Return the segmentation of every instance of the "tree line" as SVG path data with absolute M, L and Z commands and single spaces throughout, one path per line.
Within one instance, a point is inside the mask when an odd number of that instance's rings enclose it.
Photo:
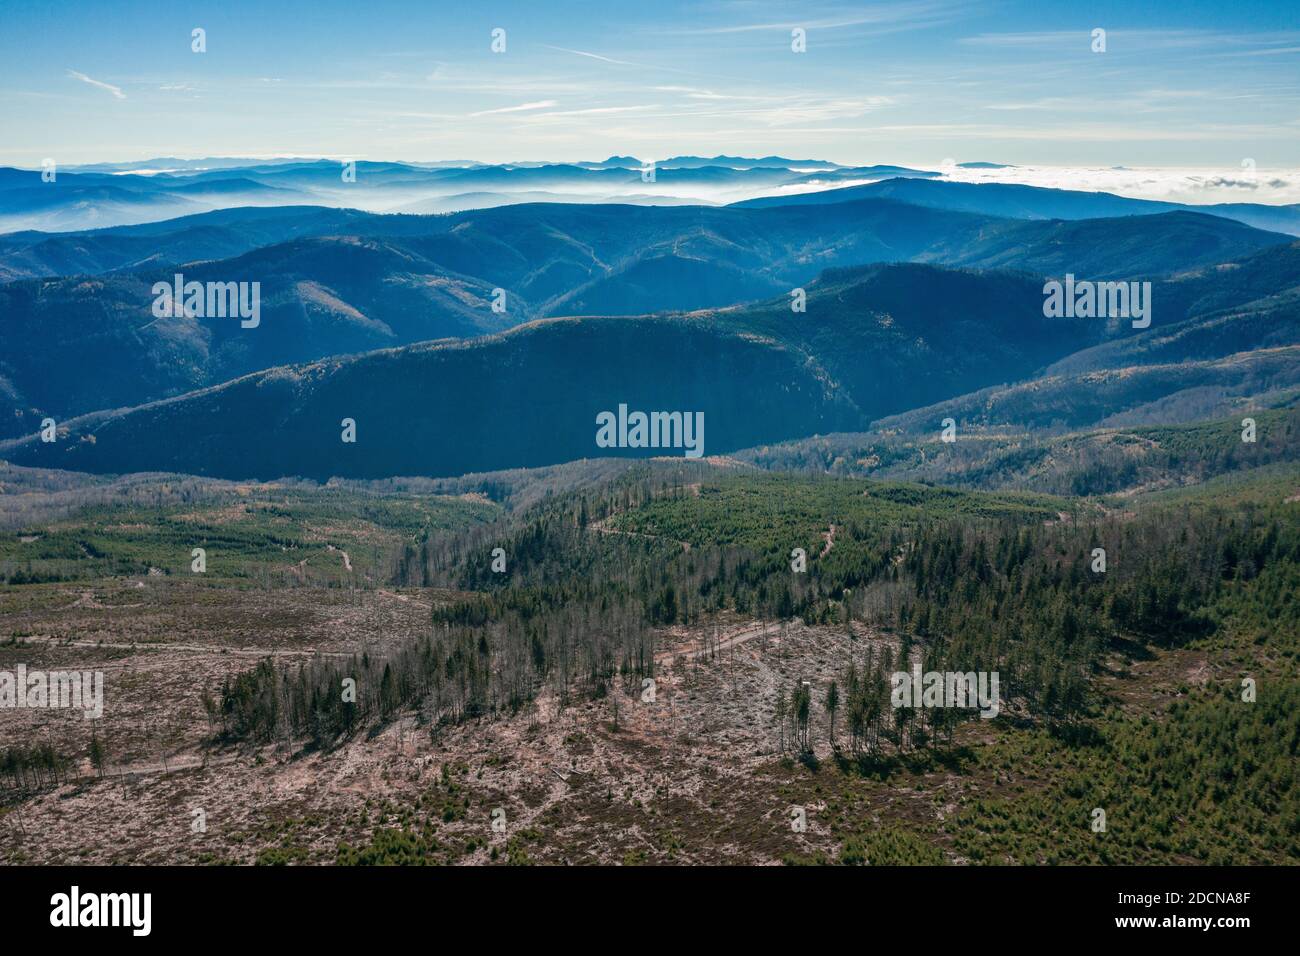
M 494 524 L 415 540 L 393 556 L 393 583 L 470 592 L 436 603 L 427 632 L 382 659 L 316 660 L 293 667 L 265 663 L 227 682 L 210 706 L 214 725 L 226 738 L 307 738 L 323 744 L 370 721 L 415 709 L 430 726 L 518 711 L 550 685 L 565 706 L 575 697 L 634 691 L 653 672 L 657 634 L 667 625 L 700 623 L 724 610 L 767 620 L 793 619 L 846 627 L 855 619 L 892 634 L 899 650 L 892 658 L 864 656 L 837 678 L 835 712 L 841 713 L 850 751 L 871 754 L 888 742 L 901 748 L 952 737 L 952 722 L 971 715 L 942 709 L 911 715 L 889 714 L 881 684 L 889 669 L 920 658 L 928 669 L 999 672 L 1002 698 L 1026 713 L 1056 722 L 1073 722 L 1092 706 L 1090 678 L 1108 650 L 1131 642 L 1176 646 L 1213 632 L 1218 625 L 1213 608 L 1240 583 L 1300 566 L 1300 523 L 1284 508 L 1259 504 L 1166 506 L 1133 516 L 1078 513 L 1063 520 L 943 513 L 904 525 L 861 518 L 839 525 L 833 550 L 811 553 L 806 574 L 792 573 L 787 546 L 693 545 L 655 534 L 615 532 L 605 519 L 653 501 L 677 502 L 690 515 L 692 471 L 636 468 L 604 485 L 554 496 Z M 827 707 L 826 687 L 806 702 L 797 688 L 786 692 L 784 707 Z M 342 700 L 343 681 L 356 680 L 355 702 Z M 493 570 L 493 548 L 504 551 L 506 572 Z M 789 734 L 806 742 L 806 729 L 796 722 Z

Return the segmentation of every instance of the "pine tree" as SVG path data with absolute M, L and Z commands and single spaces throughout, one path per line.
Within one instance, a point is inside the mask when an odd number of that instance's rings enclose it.
M 90 745 L 89 758 L 93 768 L 97 771 L 98 775 L 102 777 L 105 757 L 102 745 L 98 739 L 94 726 L 92 724 L 92 740 Z
M 778 688 L 775 707 L 776 713 L 776 717 L 779 729 L 779 747 L 782 754 L 785 750 L 784 739 L 785 721 L 787 713 L 787 702 L 785 692 L 783 688 Z
M 833 678 L 829 685 L 826 696 L 825 704 L 830 720 L 830 729 L 829 734 L 832 750 L 836 749 L 835 738 L 835 716 L 840 704 L 839 692 L 837 683 Z

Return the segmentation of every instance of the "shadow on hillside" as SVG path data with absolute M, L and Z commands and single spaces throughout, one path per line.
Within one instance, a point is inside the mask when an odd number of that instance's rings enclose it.
M 963 773 L 974 758 L 974 753 L 969 746 L 960 746 L 917 750 L 899 754 L 863 754 L 855 756 L 838 750 L 834 756 L 836 766 L 843 774 L 884 781 L 900 773 L 916 774 L 928 772 L 939 768 L 956 773 Z

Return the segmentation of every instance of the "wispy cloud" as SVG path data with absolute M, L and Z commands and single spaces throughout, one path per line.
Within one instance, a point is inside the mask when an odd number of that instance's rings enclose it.
M 1224 53 L 1223 56 L 1236 57 L 1248 57 L 1282 55 L 1288 55 L 1300 53 L 1300 46 L 1290 46 L 1288 47 L 1272 47 L 1243 51 Z
M 754 95 L 719 93 L 709 90 L 680 86 L 660 86 L 652 88 L 656 91 L 663 92 L 679 93 L 689 99 L 702 100 L 759 101 L 767 101 L 772 97 Z
M 547 45 L 547 48 L 558 51 L 589 58 L 612 64 L 635 67 L 639 67 L 642 65 L 634 63 L 605 56 L 589 52 Z
M 1293 52 L 1295 46 L 1279 48 L 1279 44 L 1294 44 L 1298 38 L 1294 32 L 1268 33 L 1225 33 L 1221 31 L 1202 29 L 1116 29 L 1108 30 L 1109 49 L 1113 53 L 1126 49 L 1147 51 L 1166 50 L 1192 50 L 1201 49 L 1227 56 L 1234 55 L 1254 56 Z M 1087 46 L 1091 41 L 1091 28 L 1068 31 L 1005 32 L 987 32 L 961 38 L 958 43 L 968 46 L 1003 48 L 1044 49 Z M 1241 53 L 1219 52 L 1225 48 L 1247 48 Z
M 97 80 L 77 71 L 69 69 L 67 73 L 71 77 L 98 88 L 106 90 L 112 94 L 116 99 L 126 99 L 125 95 L 119 87 Z
M 479 111 L 467 114 L 471 117 L 475 117 L 498 114 L 519 112 L 550 108 L 559 104 L 556 100 L 541 100 L 508 107 Z
M 660 108 L 657 103 L 647 105 L 636 105 L 613 107 L 604 107 L 562 111 L 554 111 L 541 114 L 537 114 L 537 118 L 580 116 L 636 112 Z
M 1070 31 L 1012 32 L 984 33 L 962 38 L 957 42 L 968 45 L 1008 47 L 1035 47 L 1054 46 L 1071 42 L 1078 43 L 1082 37 L 1086 42 L 1090 37 L 1090 30 Z
M 659 65 L 633 62 L 585 51 L 543 44 L 546 49 L 562 52 L 615 65 L 631 67 L 638 69 L 660 71 L 691 76 L 699 76 L 704 75 L 694 71 Z
M 857 5 L 818 14 L 805 12 L 792 18 L 740 24 L 727 24 L 664 30 L 665 34 L 706 36 L 789 30 L 796 27 L 812 30 L 839 30 L 861 27 L 880 32 L 893 32 L 897 29 L 916 29 L 929 27 L 954 19 L 960 7 L 944 0 L 919 0 L 919 2 L 896 2 L 874 6 Z
M 857 118 L 873 111 L 893 105 L 894 101 L 888 96 L 865 96 L 850 98 L 794 97 L 771 97 L 762 105 L 733 108 L 725 105 L 693 110 L 678 115 L 731 118 L 740 121 L 746 120 L 770 126 L 834 121 Z

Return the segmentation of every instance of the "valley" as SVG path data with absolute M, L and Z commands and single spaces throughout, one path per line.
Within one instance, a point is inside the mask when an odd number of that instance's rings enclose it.
M 194 482 L 169 521 L 210 546 L 211 572 L 190 574 L 187 547 L 150 529 L 157 519 L 128 505 L 60 521 L 50 542 L 6 532 L 1 567 L 27 576 L 0 590 L 6 633 L 0 640 L 0 665 L 103 670 L 108 708 L 101 722 L 49 711 L 6 712 L 6 752 L 57 742 L 55 767 L 9 770 L 0 794 L 6 863 L 872 864 L 1285 862 L 1294 851 L 1294 787 L 1281 746 L 1296 739 L 1293 672 L 1300 649 L 1295 588 L 1300 471 L 1248 469 L 1222 489 L 1213 481 L 1183 499 L 998 497 L 844 479 L 792 479 L 729 466 L 628 463 L 609 489 L 507 514 L 459 497 Z M 961 630 L 937 597 L 923 619 L 898 610 L 921 598 L 913 573 L 868 571 L 876 541 L 906 542 L 946 514 L 994 550 L 1032 528 L 1082 541 L 1098 535 L 1116 550 L 1118 596 L 1138 562 L 1178 560 L 1139 525 L 1160 525 L 1168 542 L 1233 514 L 1265 548 L 1249 578 L 1237 570 L 1179 606 L 1213 608 L 1214 627 L 1172 635 L 1140 615 L 1115 620 L 1077 712 L 1041 711 L 1027 671 L 1004 695 L 1004 717 L 896 733 L 889 724 L 859 752 L 849 712 L 834 725 L 821 700 L 829 683 L 907 645 L 936 653 Z M 325 680 L 323 667 L 358 675 L 381 709 L 335 740 L 280 717 L 235 731 L 233 689 L 254 664 Z M 424 696 L 386 690 L 388 669 L 405 674 L 407 647 L 448 654 L 464 627 L 498 665 Z M 594 611 L 600 602 L 638 600 L 634 574 L 592 573 L 590 560 L 664 568 L 678 595 L 671 610 L 652 592 L 649 626 Z M 805 750 L 795 748 L 778 700 L 805 680 L 817 689 Z M 535 683 L 513 700 L 509 675 L 517 640 L 531 641 Z M 553 516 L 585 508 L 633 537 L 564 528 Z M 1202 734 L 1228 720 L 1196 755 L 1163 750 L 1151 734 Z M 387 527 L 394 548 L 348 573 L 336 549 L 356 554 Z M 412 549 L 410 529 L 445 523 L 457 544 Z M 57 538 L 92 542 L 104 565 L 60 559 Z M 512 567 L 499 583 L 480 554 L 491 541 L 504 542 Z M 783 564 L 791 542 L 809 548 L 807 586 Z M 1243 674 L 1259 682 L 1261 704 L 1227 703 Z M 1253 786 L 1223 790 L 1221 761 L 1243 767 Z M 136 488 L 138 498 L 179 493 L 162 477 Z M 1107 835 L 1088 832 L 1092 806 L 1107 806 Z M 1205 817 L 1207 787 L 1217 787 L 1216 810 Z M 834 549 L 821 548 L 828 524 L 837 529 Z M 593 613 L 594 632 L 572 615 Z M 783 598 L 771 586 L 796 583 Z
M 630 160 L 521 166 L 357 164 L 367 201 L 346 209 L 325 161 L 190 169 L 154 182 L 114 169 L 115 226 L 0 235 L 0 862 L 12 865 L 1292 865 L 1300 858 L 1296 663 L 1300 658 L 1300 261 L 1292 206 L 1185 206 L 1094 192 L 955 182 L 927 169 L 685 155 L 662 165 L 645 196 Z M 103 674 L 104 713 L 12 703 L 18 669 Z M 152 290 L 181 276 L 201 289 L 257 289 L 256 322 L 185 308 L 158 315 Z M 1054 281 L 1138 287 L 1141 309 L 1082 315 L 1049 307 Z M 899 703 L 895 678 L 915 671 L 999 689 L 982 711 L 961 695 Z M 66 173 L 77 193 L 109 172 Z M 0 190 L 11 216 L 31 195 Z M 727 204 L 691 201 L 706 182 Z M 77 225 L 72 206 L 40 223 Z M 152 222 L 161 204 L 185 216 Z

